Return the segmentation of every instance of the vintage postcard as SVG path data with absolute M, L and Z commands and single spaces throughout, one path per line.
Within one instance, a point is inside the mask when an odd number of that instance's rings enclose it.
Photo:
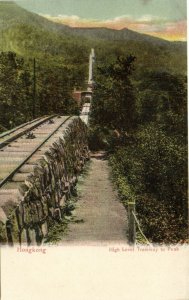
M 187 140 L 187 0 L 101 0 L 17 0 L 13 1 L 0 1 L 0 242 L 1 264 L 1 300 L 29 299 L 36 300 L 64 299 L 73 300 L 189 300 L 189 253 Z

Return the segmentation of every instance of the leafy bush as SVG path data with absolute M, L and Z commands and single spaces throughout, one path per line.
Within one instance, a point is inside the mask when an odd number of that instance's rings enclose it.
M 100 150 L 104 150 L 108 148 L 108 144 L 107 137 L 108 133 L 106 129 L 103 129 L 99 126 L 94 126 L 94 127 L 89 129 L 88 138 L 88 142 L 90 150 L 95 151 Z
M 110 160 L 112 167 L 115 180 L 122 198 L 124 201 L 136 199 L 136 209 L 143 229 L 146 236 L 154 242 L 174 243 L 187 238 L 187 154 L 186 147 L 179 144 L 177 140 L 166 135 L 153 123 L 138 130 L 135 136 L 135 141 L 129 144 L 129 140 L 125 147 L 121 147 L 115 151 Z
M 160 201 L 151 194 L 144 194 L 139 197 L 137 202 L 136 200 L 136 209 L 138 213 L 138 217 L 143 231 L 146 237 L 154 243 L 161 243 L 172 244 L 187 240 L 187 221 L 182 214 L 178 215 L 178 213 L 175 209 L 174 203 L 169 205 L 163 201 Z

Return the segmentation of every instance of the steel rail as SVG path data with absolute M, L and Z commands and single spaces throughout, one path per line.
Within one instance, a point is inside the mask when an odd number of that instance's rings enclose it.
M 64 124 L 70 119 L 74 117 L 73 116 L 69 116 L 52 132 L 39 144 L 41 145 L 39 145 L 24 159 L 13 171 L 0 182 L 0 188 L 6 184 L 4 183 L 7 183 L 19 170 L 37 151 L 47 142 L 49 138 L 51 138 L 52 134 L 53 136 L 55 132 Z
M 53 116 L 49 116 L 44 119 L 40 121 L 36 124 L 32 126 L 31 127 L 26 129 L 19 133 L 0 143 L 0 149 L 4 148 L 6 146 L 17 139 L 18 138 L 22 136 L 28 132 L 36 128 L 47 121 L 53 118 L 58 115 L 51 115 Z M 25 124 L 24 127 L 26 126 Z
M 38 120 L 39 120 L 44 117 L 40 117 L 38 118 L 34 119 L 36 120 L 29 121 L 18 126 L 12 129 L 8 130 L 7 130 L 4 132 L 0 134 L 0 139 L 6 136 L 11 134 L 12 133 L 13 133 L 18 130 L 24 127 L 37 121 Z

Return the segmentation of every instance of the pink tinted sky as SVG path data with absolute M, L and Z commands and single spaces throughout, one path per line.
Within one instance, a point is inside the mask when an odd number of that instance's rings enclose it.
M 176 21 L 163 19 L 155 16 L 145 15 L 137 19 L 132 18 L 132 16 L 122 16 L 111 19 L 105 20 L 99 20 L 95 19 L 91 20 L 89 19 L 81 18 L 75 15 L 70 16 L 64 15 L 59 15 L 53 17 L 49 15 L 44 16 L 53 21 L 74 27 L 103 27 L 115 29 L 119 30 L 125 28 L 127 28 L 138 32 L 147 34 L 162 38 L 169 40 L 177 40 L 184 41 L 186 40 L 187 24 L 186 20 L 180 20 Z
M 148 34 L 170 40 L 179 40 L 184 41 L 186 40 L 187 26 L 186 22 L 187 16 L 186 0 L 102 0 L 98 1 L 92 0 L 15 0 L 18 4 L 31 11 L 42 15 L 53 21 L 62 23 L 74 27 L 103 27 L 117 29 L 117 30 L 127 28 L 142 33 Z

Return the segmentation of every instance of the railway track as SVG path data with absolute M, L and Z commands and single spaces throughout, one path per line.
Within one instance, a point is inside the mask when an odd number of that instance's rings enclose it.
M 37 120 L 31 124 L 27 125 L 15 130 L 9 134 L 5 134 L 2 148 L 0 150 L 0 243 L 7 243 L 12 246 L 17 243 L 30 245 L 35 244 L 39 245 L 49 232 L 49 223 L 59 220 L 65 215 L 69 205 L 69 199 L 75 192 L 75 187 L 77 180 L 77 176 L 81 171 L 85 163 L 89 158 L 89 154 L 87 142 L 87 127 L 78 116 L 52 116 L 43 120 Z
M 91 103 L 85 103 L 82 108 L 82 110 L 80 116 L 81 119 L 87 126 L 89 122 L 89 118 L 91 107 Z
M 55 117 L 55 115 L 51 115 L 53 116 L 50 116 L 39 118 L 21 125 L 15 128 L 0 135 L 0 150 L 11 142 L 22 136 L 28 132 L 29 132 L 39 126 L 46 122 L 54 117 Z
M 53 143 L 56 140 L 61 136 L 63 132 L 74 117 L 62 116 L 51 116 L 40 119 L 35 120 L 24 125 L 16 129 L 12 132 L 0 136 L 0 194 L 6 190 L 15 189 L 19 183 L 24 181 L 28 174 L 32 171 L 35 164 L 36 160 L 43 156 L 45 152 Z

